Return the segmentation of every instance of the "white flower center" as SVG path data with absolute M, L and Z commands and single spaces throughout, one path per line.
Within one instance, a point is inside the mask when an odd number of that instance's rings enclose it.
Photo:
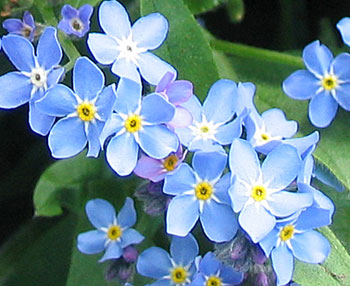
M 217 128 L 220 124 L 215 124 L 212 122 L 208 122 L 205 116 L 205 115 L 202 114 L 202 122 L 193 121 L 192 125 L 189 126 L 190 130 L 191 130 L 194 137 L 193 141 L 200 140 L 209 140 L 211 139 L 217 141 L 215 137 L 216 131 L 217 133 Z
M 146 51 L 146 49 L 137 47 L 137 43 L 132 40 L 132 34 L 130 34 L 128 38 L 118 39 L 116 39 L 119 45 L 118 50 L 119 48 L 120 53 L 117 60 L 125 58 L 128 62 L 132 62 L 137 65 L 138 64 L 137 62 L 139 58 L 139 54 Z
M 33 68 L 30 74 L 30 79 L 32 84 L 38 88 L 44 87 L 46 90 L 47 86 L 47 71 L 40 67 L 35 67 L 37 68 Z
M 73 18 L 70 23 L 72 28 L 74 28 L 72 29 L 78 32 L 81 32 L 83 30 L 84 26 L 82 22 L 79 18 Z

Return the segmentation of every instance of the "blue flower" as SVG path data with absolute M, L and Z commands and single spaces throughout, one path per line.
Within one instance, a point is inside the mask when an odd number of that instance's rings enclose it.
M 227 155 L 221 152 L 212 152 L 208 153 L 202 152 L 196 152 L 193 157 L 192 165 L 193 169 L 186 163 L 182 163 L 177 170 L 165 177 L 163 192 L 167 194 L 176 196 L 170 202 L 167 212 L 166 221 L 166 228 L 168 233 L 173 235 L 184 236 L 189 233 L 199 219 L 200 219 L 203 229 L 208 238 L 214 241 L 219 242 L 227 241 L 233 238 L 237 230 L 237 223 L 236 218 L 230 206 L 230 201 L 227 191 L 229 187 L 230 179 L 230 174 L 227 174 L 221 178 L 227 162 Z
M 129 17 L 124 7 L 118 1 L 104 1 L 99 8 L 99 22 L 101 27 L 105 34 L 97 33 L 90 33 L 88 39 L 88 46 L 93 55 L 99 63 L 106 65 L 112 64 L 111 72 L 122 78 L 127 78 L 140 83 L 140 74 L 148 82 L 154 85 L 158 84 L 162 77 L 168 72 L 176 73 L 174 68 L 148 51 L 158 48 L 162 44 L 166 37 L 168 29 L 168 23 L 165 17 L 158 13 L 152 13 L 137 20 L 131 28 Z
M 7 30 L 9 32 L 7 33 L 16 34 L 22 36 L 33 42 L 36 29 L 36 27 L 34 19 L 32 15 L 29 11 L 25 11 L 23 15 L 23 20 L 18 19 L 14 18 L 7 19 L 2 23 L 3 28 Z
M 322 263 L 330 253 L 330 245 L 327 239 L 319 233 L 311 229 L 318 227 L 317 224 L 313 226 L 313 221 L 318 219 L 313 216 L 302 217 L 297 218 L 285 219 L 277 222 L 273 230 L 262 240 L 259 243 L 267 257 L 271 255 L 272 265 L 277 277 L 277 285 L 285 285 L 292 279 L 294 264 L 294 257 L 306 263 Z
M 241 283 L 243 279 L 243 274 L 234 270 L 233 268 L 225 265 L 220 262 L 215 256 L 212 252 L 208 252 L 201 260 L 199 264 L 199 273 L 195 277 L 191 285 L 192 286 L 219 286 L 223 285 L 228 286 L 237 285 Z
M 2 47 L 12 63 L 20 72 L 10 72 L 0 77 L 0 107 L 8 109 L 17 107 L 29 102 L 29 124 L 32 130 L 42 135 L 46 135 L 54 122 L 55 117 L 40 112 L 35 106 L 35 102 L 43 96 L 47 89 L 54 86 L 61 79 L 64 69 L 59 67 L 58 65 L 62 57 L 62 53 L 60 45 L 57 39 L 57 33 L 56 29 L 52 27 L 48 27 L 44 31 L 38 43 L 37 50 L 35 56 L 33 46 L 28 40 L 20 36 L 11 34 L 3 37 L 2 43 Z
M 322 128 L 326 127 L 331 123 L 335 116 L 338 108 L 338 104 L 343 108 L 348 111 L 350 110 L 350 68 L 350 54 L 343 53 L 334 58 L 331 51 L 324 45 L 318 41 L 314 41 L 303 49 L 303 60 L 308 70 L 299 70 L 290 75 L 283 83 L 283 89 L 285 93 L 293 99 L 302 100 L 311 99 L 309 106 L 309 118 L 312 124 Z
M 139 151 L 139 147 L 149 156 L 156 159 L 160 159 L 164 158 L 172 152 L 176 152 L 178 148 L 179 144 L 177 137 L 173 132 L 166 127 L 165 123 L 169 122 L 173 118 L 176 108 L 160 95 L 155 93 L 148 95 L 141 100 L 141 84 L 127 79 L 120 79 L 117 90 L 117 97 L 115 105 L 115 112 L 107 122 L 100 137 L 101 145 L 111 135 L 113 135 L 106 148 L 106 154 L 107 160 L 111 167 L 120 175 L 124 176 L 130 174 L 136 166 Z
M 233 81 L 227 80 L 220 80 L 213 84 L 209 91 L 208 95 L 202 106 L 196 96 L 192 96 L 188 101 L 181 105 L 186 108 L 192 113 L 193 121 L 187 128 L 176 128 L 175 131 L 178 135 L 181 143 L 187 147 L 191 151 L 197 151 L 199 150 L 208 152 L 213 151 L 223 151 L 222 145 L 227 145 L 231 143 L 233 138 L 241 136 L 242 126 L 242 119 L 239 115 L 235 120 L 231 121 L 236 113 L 238 100 L 237 87 Z
M 349 17 L 345 17 L 339 21 L 336 26 L 340 33 L 344 43 L 349 46 L 350 46 L 350 19 Z
M 73 85 L 74 91 L 64 85 L 59 84 L 49 90 L 44 97 L 36 102 L 36 107 L 42 112 L 51 116 L 62 117 L 53 127 L 50 132 L 48 139 L 49 147 L 54 158 L 66 158 L 76 155 L 84 149 L 87 143 L 89 146 L 87 156 L 97 157 L 100 150 L 100 146 L 99 137 L 107 119 L 110 117 L 116 97 L 115 88 L 114 84 L 104 88 L 104 75 L 95 64 L 85 57 L 81 57 L 76 60 L 73 72 Z
M 90 19 L 93 12 L 93 8 L 90 4 L 86 4 L 77 9 L 68 4 L 67 4 L 62 7 L 61 14 L 63 18 L 59 23 L 57 27 L 65 33 L 69 35 L 74 35 L 78 37 L 82 37 L 89 31 L 90 27 Z
M 195 264 L 195 260 L 198 254 L 198 245 L 194 237 L 190 234 L 185 237 L 179 237 L 173 236 L 170 247 L 170 255 L 164 250 L 158 247 L 152 247 L 147 249 L 140 254 L 136 265 L 137 271 L 141 275 L 155 279 L 157 279 L 157 281 L 149 285 L 160 286 L 172 286 L 170 285 L 180 286 L 189 285 L 196 270 Z
M 234 139 L 230 150 L 229 165 L 233 176 L 232 185 L 229 190 L 229 194 L 231 198 L 233 210 L 238 213 L 240 212 L 238 220 L 241 226 L 248 234 L 254 243 L 258 242 L 263 238 L 274 228 L 276 221 L 276 217 L 286 217 L 312 204 L 313 198 L 311 194 L 305 193 L 295 193 L 282 190 L 291 184 L 295 179 L 301 167 L 301 161 L 296 149 L 288 145 L 281 145 L 277 147 L 268 154 L 261 167 L 257 154 L 252 146 L 247 141 L 240 139 Z
M 136 223 L 136 213 L 133 201 L 131 198 L 126 198 L 124 205 L 117 216 L 113 206 L 108 202 L 102 199 L 94 199 L 89 201 L 86 205 L 86 213 L 91 223 L 97 229 L 79 234 L 77 240 L 77 246 L 80 251 L 85 254 L 96 254 L 106 249 L 104 256 L 98 262 L 102 262 L 109 259 L 117 259 L 121 257 L 123 253 L 123 249 L 131 245 L 140 243 L 144 238 L 140 233 L 131 227 Z

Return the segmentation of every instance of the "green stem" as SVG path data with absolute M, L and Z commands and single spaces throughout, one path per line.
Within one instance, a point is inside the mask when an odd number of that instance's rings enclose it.
M 297 67 L 298 68 L 304 68 L 303 60 L 299 57 L 283 53 L 255 47 L 229 42 L 215 39 L 210 41 L 210 44 L 213 49 L 227 53 L 227 54 L 243 58 L 253 59 L 257 59 L 275 63 L 283 64 Z

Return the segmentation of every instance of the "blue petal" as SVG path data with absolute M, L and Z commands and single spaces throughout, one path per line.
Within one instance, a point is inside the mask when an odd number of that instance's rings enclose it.
M 3 37 L 2 40 L 2 47 L 12 63 L 17 69 L 21 71 L 30 72 L 35 66 L 34 54 L 34 50 L 33 46 L 30 41 L 23 37 L 14 34 L 10 34 Z
M 296 148 L 300 156 L 304 156 L 302 155 L 312 146 L 316 144 L 319 140 L 319 133 L 318 131 L 314 131 L 313 133 L 304 137 L 294 138 L 283 140 L 283 143 L 286 144 L 290 145 Z
M 206 275 L 204 276 L 209 276 L 217 274 L 217 273 L 220 269 L 221 265 L 220 261 L 218 260 L 212 252 L 209 252 L 205 254 L 205 255 L 201 260 L 199 266 L 199 273 L 202 273 Z
M 197 151 L 212 152 L 220 152 L 224 153 L 225 151 L 223 147 L 214 140 L 210 139 L 206 140 L 198 139 L 200 140 L 193 140 L 189 146 L 188 145 L 188 150 L 193 152 Z
M 309 263 L 321 263 L 327 258 L 329 254 L 331 249 L 330 244 L 326 238 L 316 231 L 311 230 L 298 234 L 297 232 L 291 240 L 292 248 L 293 253 L 296 258 L 304 262 Z
M 0 77 L 0 87 L 1 85 L 0 93 L 0 108 L 14 108 L 22 105 L 28 102 L 30 98 L 32 87 L 32 85 L 29 78 L 18 72 L 10 72 Z
M 153 94 L 148 95 L 143 99 L 142 104 L 142 108 L 140 114 L 148 123 L 155 124 L 165 123 L 170 121 L 174 117 L 175 111 L 175 107 L 160 95 L 156 93 L 151 93 Z
M 103 262 L 109 259 L 117 259 L 121 257 L 123 252 L 122 248 L 121 247 L 119 242 L 110 242 L 108 245 L 104 255 L 98 262 Z
M 213 200 L 204 204 L 204 208 L 202 213 L 200 216 L 200 220 L 204 231 L 208 238 L 213 241 L 218 242 L 223 242 L 231 240 L 235 235 L 237 231 L 238 225 L 237 220 L 230 206 L 224 204 L 220 204 Z
M 127 79 L 120 79 L 117 89 L 117 98 L 115 104 L 115 111 L 122 114 L 127 114 L 134 113 L 139 107 L 141 103 L 141 96 L 142 88 L 141 84 L 131 80 Z
M 98 111 L 98 114 L 100 118 L 104 121 L 108 120 L 111 116 L 112 111 L 116 100 L 116 97 L 115 84 L 112 84 L 103 89 L 103 90 L 99 96 L 95 104 Z
M 227 160 L 227 156 L 225 153 L 217 152 L 196 152 L 193 157 L 192 164 L 195 171 L 202 180 L 210 181 L 219 178 L 223 172 L 226 166 Z
M 59 120 L 53 127 L 49 135 L 48 140 L 49 147 L 51 151 L 54 158 L 68 158 L 76 155 L 82 151 L 86 147 L 87 140 L 84 129 L 84 123 L 78 117 L 71 118 L 67 117 Z
M 86 25 L 90 19 L 92 15 L 93 11 L 93 7 L 87 3 L 79 8 L 79 16 L 82 21 Z
M 57 30 L 52 27 L 47 27 L 44 31 L 40 38 L 38 42 L 37 51 L 37 57 L 39 65 L 47 70 L 51 69 L 51 68 L 56 66 L 60 63 L 62 56 L 62 52 L 61 47 L 57 38 Z
M 349 68 L 350 62 L 350 55 L 347 53 L 341 53 L 336 57 L 332 63 L 332 66 L 334 74 L 339 80 L 340 81 L 349 81 L 350 77 L 350 66 Z
M 102 199 L 94 199 L 88 201 L 85 207 L 86 213 L 87 216 L 92 225 L 98 229 L 103 228 L 101 227 L 107 228 L 115 222 L 115 210 L 113 206 L 107 201 Z
M 194 136 L 192 130 L 187 127 L 185 128 L 177 128 L 175 129 L 175 133 L 176 133 L 179 139 L 181 144 L 187 147 L 189 146 L 194 138 Z
M 336 26 L 340 33 L 344 43 L 349 46 L 350 44 L 350 19 L 349 17 L 345 17 L 339 21 Z
M 184 236 L 188 235 L 196 223 L 198 219 L 199 215 L 199 204 L 193 195 L 178 195 L 170 201 L 167 212 L 166 219 L 166 230 L 168 234 L 180 236 Z
M 242 132 L 242 119 L 239 115 L 236 119 L 229 123 L 218 127 L 217 132 L 215 135 L 215 137 L 220 144 L 222 145 L 226 145 L 231 144 L 234 138 L 238 138 L 241 136 Z
M 55 120 L 55 117 L 46 114 L 41 112 L 36 108 L 35 103 L 34 101 L 30 101 L 29 104 L 29 124 L 32 130 L 37 133 L 44 136 L 47 135 L 51 128 Z
M 335 116 L 338 108 L 338 104 L 329 92 L 321 92 L 313 97 L 310 102 L 309 107 L 309 117 L 312 124 L 317 127 L 324 128 L 328 126 L 331 123 Z
M 185 163 L 182 163 L 175 171 L 170 174 L 166 175 L 164 182 L 163 192 L 167 194 L 174 195 L 182 194 L 183 193 L 192 190 L 194 185 L 196 184 L 196 179 L 193 171 L 189 165 Z
M 137 244 L 138 244 L 144 240 L 144 236 L 142 235 L 137 231 L 134 229 L 130 228 L 125 230 L 124 229 L 121 239 L 121 247 L 124 248 L 130 245 Z
M 88 146 L 88 151 L 86 155 L 88 157 L 92 157 L 97 158 L 101 149 L 99 138 L 100 135 L 104 125 L 104 123 L 98 120 L 95 120 L 95 122 L 90 122 L 88 125 L 88 130 L 86 136 L 87 136 Z
M 253 148 L 250 143 L 242 139 L 234 139 L 230 149 L 229 158 L 229 164 L 232 175 L 236 175 L 242 180 L 246 182 L 256 182 L 261 174 L 260 167 L 260 162 L 257 156 L 257 154 Z
M 37 109 L 42 112 L 52 116 L 62 117 L 67 115 L 76 111 L 76 107 L 77 103 L 76 99 L 71 89 L 64 85 L 59 84 L 54 87 L 48 90 L 44 97 L 35 102 Z
M 103 145 L 103 144 L 108 137 L 115 133 L 118 133 L 124 126 L 124 121 L 120 116 L 115 113 L 112 113 L 110 117 L 106 123 L 100 135 L 100 142 L 102 147 Z
M 128 37 L 131 31 L 130 21 L 127 12 L 123 6 L 123 5 L 116 1 L 105 1 L 100 5 L 99 12 L 99 23 L 104 32 L 119 39 L 126 38 Z
M 54 68 L 48 73 L 47 78 L 47 82 L 48 88 L 54 87 L 58 82 L 62 80 L 65 70 L 62 66 L 62 68 L 56 68 L 58 67 Z
M 343 83 L 345 84 L 341 84 L 337 89 L 334 97 L 338 104 L 343 108 L 348 111 L 350 111 L 350 96 L 349 98 L 350 90 L 350 83 Z
M 158 280 L 155 282 L 151 284 L 147 284 L 144 286 L 172 286 L 173 284 L 170 279 L 165 278 L 165 279 Z
M 264 182 L 268 183 L 268 188 L 276 190 L 280 190 L 288 186 L 296 177 L 301 167 L 301 160 L 295 148 L 291 146 L 287 145 L 280 145 L 269 153 L 262 165 L 263 179 Z
M 226 173 L 215 185 L 215 195 L 219 200 L 220 203 L 224 203 L 230 205 L 231 205 L 231 201 L 228 192 L 228 190 L 230 186 L 230 183 L 231 173 Z
M 274 215 L 278 217 L 283 217 L 288 216 L 292 214 L 297 211 L 310 206 L 313 202 L 313 198 L 312 194 L 306 193 L 295 193 L 282 191 L 276 193 L 270 194 L 268 201 L 269 207 L 270 212 Z
M 194 123 L 195 122 L 202 122 L 202 106 L 198 98 L 194 95 L 190 98 L 190 99 L 182 104 L 180 104 L 192 113 Z
M 242 228 L 247 232 L 254 243 L 258 242 L 266 236 L 274 227 L 276 223 L 275 217 L 268 212 L 260 203 L 255 203 L 246 206 L 241 212 L 239 216 L 239 222 Z
M 283 111 L 279 109 L 275 108 L 265 111 L 262 115 L 262 119 L 264 120 L 266 127 L 268 133 L 272 136 L 280 136 L 286 138 L 288 138 L 294 136 L 297 131 L 298 127 L 298 125 L 296 121 L 291 120 L 287 120 Z
M 61 12 L 62 17 L 70 20 L 76 17 L 78 17 L 78 10 L 75 8 L 68 4 L 67 4 L 62 7 Z
M 2 27 L 8 31 L 8 33 L 14 33 L 18 34 L 22 32 L 23 26 L 23 22 L 19 19 L 14 18 L 10 18 L 5 20 L 4 20 L 2 24 Z
M 111 70 L 114 74 L 122 78 L 126 78 L 130 80 L 134 81 L 140 84 L 141 80 L 140 75 L 135 64 L 131 61 L 129 61 L 124 58 L 120 58 L 113 63 Z
M 193 263 L 196 257 L 199 253 L 199 249 L 198 244 L 195 238 L 190 234 L 188 236 L 184 237 L 180 237 L 174 236 L 172 239 L 170 247 L 170 253 L 173 259 L 177 265 L 181 265 L 186 266 L 190 264 L 191 263 Z
M 254 103 L 254 97 L 256 88 L 254 84 L 249 82 L 245 82 L 247 83 L 238 83 L 237 92 L 237 97 L 235 97 L 235 105 L 234 109 L 238 116 L 239 115 L 245 110 L 243 109 L 248 109 L 257 112 Z
M 228 191 L 229 195 L 231 199 L 232 205 L 233 210 L 237 213 L 241 211 L 250 197 L 250 190 L 247 190 L 247 185 L 243 181 L 238 179 L 237 177 L 233 177 L 233 182 L 231 186 Z
M 176 73 L 176 70 L 169 64 L 163 60 L 149 52 L 146 52 L 139 55 L 140 57 L 138 61 L 138 66 L 141 74 L 144 79 L 151 84 L 156 85 L 159 83 L 162 78 L 167 72 Z
M 159 279 L 170 274 L 169 271 L 172 267 L 172 266 L 169 254 L 165 250 L 158 247 L 151 247 L 142 252 L 139 256 L 137 261 L 136 268 L 138 273 L 144 276 L 149 277 L 155 279 Z
M 108 145 L 106 149 L 106 157 L 109 164 L 114 171 L 121 176 L 125 176 L 130 174 L 136 166 L 138 155 L 139 148 L 134 138 L 134 136 L 126 132 L 123 134 L 112 138 Z
M 259 244 L 267 257 L 269 257 L 272 250 L 275 246 L 276 245 L 279 233 L 279 230 L 276 228 L 274 228 L 271 232 L 260 241 Z
M 282 86 L 283 90 L 287 95 L 293 99 L 300 100 L 304 100 L 309 99 L 316 94 L 317 91 L 320 87 L 320 80 L 314 75 L 310 72 L 306 70 L 298 70 L 290 75 L 287 79 L 284 80 Z
M 168 27 L 168 22 L 164 16 L 158 13 L 153 13 L 146 16 L 139 18 L 134 24 L 132 28 L 132 35 L 133 39 L 137 45 L 138 48 L 143 48 L 147 50 L 152 50 L 158 48 L 162 44 L 165 39 L 167 35 Z
M 123 206 L 117 216 L 117 221 L 119 225 L 123 228 L 128 228 L 133 226 L 136 222 L 137 217 L 136 216 L 136 211 L 134 206 L 134 202 L 131 198 L 127 197 Z
M 93 230 L 83 233 L 79 234 L 77 238 L 77 247 L 82 253 L 87 254 L 95 254 L 100 252 L 104 250 L 105 248 L 105 243 L 107 239 L 106 234 L 105 232 L 98 230 Z
M 101 91 L 104 85 L 104 76 L 100 69 L 89 59 L 86 57 L 81 57 L 76 60 L 73 71 L 73 83 L 74 91 L 84 100 L 91 100 L 95 98 Z
M 97 33 L 89 33 L 87 43 L 90 50 L 96 61 L 104 65 L 108 65 L 113 63 L 117 58 L 120 52 L 118 49 L 119 45 L 115 39 L 108 35 Z
M 164 158 L 172 152 L 176 152 L 179 145 L 178 137 L 165 126 L 161 125 L 155 125 L 153 126 L 144 126 L 142 130 L 139 131 L 139 140 L 140 140 L 139 144 L 143 151 L 148 155 L 153 158 L 158 159 Z
M 327 73 L 333 58 L 332 52 L 325 46 L 326 45 L 321 44 L 318 40 L 311 43 L 304 48 L 303 53 L 303 58 L 305 65 L 311 72 L 320 76 L 322 76 Z
M 234 114 L 235 110 L 234 98 L 237 97 L 237 87 L 234 81 L 222 79 L 216 82 L 212 85 L 210 89 L 207 97 L 203 104 L 203 111 L 206 117 L 209 122 L 220 123 L 224 123 L 230 120 Z
M 223 265 L 220 272 L 220 277 L 221 277 L 223 282 L 228 284 L 231 285 L 238 285 L 242 282 L 244 277 L 243 274 L 243 273 L 235 271 L 232 267 L 227 266 Z
M 286 285 L 292 278 L 294 265 L 293 256 L 292 254 L 287 247 L 286 244 L 283 244 L 279 247 L 274 249 L 271 254 L 272 264 L 274 270 L 277 277 L 277 285 Z
M 190 285 L 193 286 L 204 286 L 206 281 L 206 280 L 203 274 L 199 273 L 197 273 L 197 274 L 193 280 Z

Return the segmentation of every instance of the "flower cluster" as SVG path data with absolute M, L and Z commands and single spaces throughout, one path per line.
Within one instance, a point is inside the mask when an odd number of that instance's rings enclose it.
M 165 214 L 166 232 L 171 235 L 170 254 L 158 246 L 147 249 L 138 256 L 134 245 L 141 243 L 144 237 L 132 227 L 136 222 L 136 212 L 132 198 L 127 198 L 118 215 L 110 203 L 101 199 L 90 200 L 86 205 L 86 213 L 91 223 L 97 229 L 80 234 L 77 239 L 78 250 L 86 254 L 95 254 L 106 250 L 100 261 L 113 260 L 108 277 L 118 276 L 122 280 L 129 281 L 135 265 L 138 274 L 157 280 L 151 285 L 208 286 L 238 285 L 250 274 L 251 266 L 237 267 L 249 253 L 264 258 L 256 260 L 262 270 L 267 256 L 271 260 L 276 279 L 275 284 L 284 285 L 291 281 L 294 267 L 294 257 L 308 263 L 323 263 L 330 251 L 330 243 L 315 228 L 331 224 L 334 205 L 323 193 L 312 186 L 313 162 L 312 154 L 319 140 L 318 131 L 304 137 L 294 137 L 298 129 L 297 121 L 288 120 L 282 109 L 272 108 L 260 114 L 254 104 L 255 86 L 251 83 L 239 83 L 226 79 L 220 79 L 212 85 L 203 104 L 193 93 L 192 82 L 177 79 L 176 69 L 151 52 L 162 45 L 168 34 L 168 22 L 162 14 L 155 13 L 142 17 L 132 24 L 124 7 L 118 1 L 105 1 L 100 5 L 98 17 L 102 33 L 89 33 L 87 43 L 88 47 L 98 64 L 109 66 L 113 75 L 119 77 L 117 82 L 105 87 L 105 76 L 96 63 L 86 57 L 79 57 L 75 62 L 72 77 L 72 88 L 60 82 L 65 71 L 60 65 L 62 54 L 55 27 L 46 27 L 35 49 L 32 43 L 33 19 L 26 14 L 23 23 L 12 20 L 3 25 L 12 33 L 2 38 L 2 48 L 18 71 L 0 76 L 0 108 L 14 108 L 29 102 L 29 122 L 31 129 L 42 135 L 48 135 L 48 145 L 53 157 L 61 159 L 75 156 L 87 147 L 87 157 L 97 157 L 104 149 L 108 165 L 119 177 L 134 174 L 152 182 L 136 191 L 136 196 L 144 202 L 147 213 L 154 215 Z M 311 122 L 320 127 L 328 126 L 335 116 L 338 104 L 349 111 L 348 89 L 350 56 L 343 53 L 334 59 L 328 48 L 316 41 L 305 48 L 303 58 L 308 70 L 297 71 L 285 80 L 282 87 L 288 95 L 297 99 L 311 99 L 309 113 Z M 86 4 L 78 10 L 66 4 L 62 10 L 63 18 L 57 27 L 67 33 L 81 38 L 88 31 L 92 8 Z M 199 245 L 191 233 L 198 223 L 211 243 L 225 243 L 243 248 L 237 241 L 244 240 L 256 250 L 237 254 L 223 247 L 199 257 Z M 259 271 L 257 280 L 269 279 L 265 272 Z M 143 83 L 148 84 L 154 92 L 146 94 Z M 32 26 L 31 34 L 27 35 L 22 30 Z M 229 257 L 235 263 L 230 263 L 221 257 Z

